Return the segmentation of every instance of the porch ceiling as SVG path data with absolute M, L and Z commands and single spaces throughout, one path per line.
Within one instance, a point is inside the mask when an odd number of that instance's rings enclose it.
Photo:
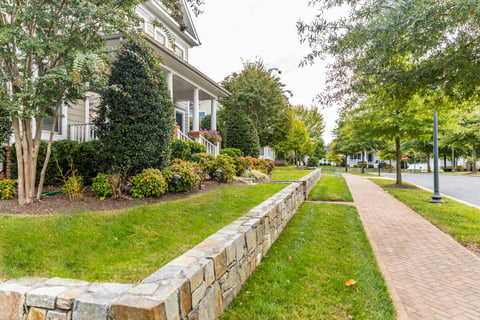
M 193 93 L 195 86 L 178 76 L 174 74 L 173 77 L 173 101 L 189 101 L 193 100 Z M 213 99 L 214 97 L 200 89 L 199 92 L 199 100 L 206 100 Z

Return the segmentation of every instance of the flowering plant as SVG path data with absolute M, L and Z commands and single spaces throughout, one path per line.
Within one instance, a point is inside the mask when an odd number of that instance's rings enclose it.
M 213 143 L 220 142 L 222 141 L 222 138 L 219 132 L 219 131 L 212 129 L 208 130 L 206 129 L 202 129 L 202 130 L 204 133 L 204 138 Z

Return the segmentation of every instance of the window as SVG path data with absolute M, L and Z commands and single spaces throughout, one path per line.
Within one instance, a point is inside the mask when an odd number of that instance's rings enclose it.
M 155 40 L 161 44 L 165 46 L 166 42 L 166 36 L 158 29 L 156 29 L 155 32 Z
M 183 59 L 185 58 L 185 54 L 184 49 L 178 46 L 178 44 L 175 44 L 175 46 L 174 50 L 176 55 Z
M 44 118 L 43 127 L 42 125 L 42 130 L 48 131 L 48 132 L 50 131 L 53 120 L 53 116 L 49 116 Z M 62 119 L 63 118 L 59 117 L 58 118 L 55 125 L 54 133 L 58 134 L 62 134 L 61 129 L 61 123 Z

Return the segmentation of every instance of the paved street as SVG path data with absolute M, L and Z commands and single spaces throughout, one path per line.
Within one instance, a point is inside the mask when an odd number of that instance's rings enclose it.
M 452 175 L 444 175 L 440 174 L 440 194 L 449 196 L 468 202 L 479 207 L 480 207 L 480 177 Z M 433 190 L 433 174 L 416 174 L 402 173 L 402 177 L 403 181 L 408 182 Z M 382 175 L 390 178 L 395 179 L 395 173 L 382 173 Z

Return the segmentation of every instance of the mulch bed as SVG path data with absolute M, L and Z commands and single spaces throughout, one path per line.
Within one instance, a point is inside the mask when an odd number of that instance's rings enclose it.
M 153 198 L 137 199 L 128 197 L 122 198 L 107 198 L 104 200 L 100 200 L 94 197 L 94 194 L 87 188 L 82 200 L 75 201 L 69 199 L 68 195 L 62 194 L 51 196 L 46 196 L 40 201 L 35 200 L 32 204 L 19 206 L 17 199 L 7 200 L 0 200 L 0 214 L 25 215 L 64 214 L 74 212 L 87 212 L 105 211 L 121 209 L 142 205 L 158 203 L 158 202 L 181 199 L 193 194 L 206 192 L 225 185 L 212 181 L 202 182 L 202 189 L 197 188 L 191 192 L 185 193 L 167 193 L 158 198 Z M 50 192 L 62 189 L 57 186 L 49 186 L 44 189 Z M 241 182 L 233 182 L 230 184 L 245 184 Z

